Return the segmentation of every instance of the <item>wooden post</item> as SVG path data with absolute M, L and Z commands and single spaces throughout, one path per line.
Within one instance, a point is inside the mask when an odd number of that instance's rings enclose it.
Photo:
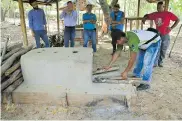
M 130 32 L 132 29 L 132 21 L 134 20 L 130 20 Z
M 23 43 L 24 47 L 27 47 L 28 45 L 27 34 L 25 21 L 24 10 L 23 4 L 22 0 L 18 0 L 19 7 L 20 15 L 21 27 L 23 35 Z
M 100 20 L 100 7 L 99 9 L 99 20 L 98 18 L 99 22 L 99 27 L 101 25 Z
M 128 22 L 127 18 L 125 18 L 125 33 L 127 30 L 127 22 Z
M 143 22 L 141 20 L 141 30 L 143 30 Z
M 60 34 L 60 30 L 59 17 L 59 7 L 58 0 L 56 2 L 57 15 L 57 26 L 58 36 Z
M 47 4 L 45 7 L 46 12 L 45 15 L 46 13 L 47 25 L 47 29 L 49 33 L 49 19 L 47 9 Z
M 153 20 L 150 20 L 150 26 L 152 29 L 153 25 Z
M 165 0 L 165 9 L 167 12 L 169 5 L 169 0 Z
M 126 15 L 126 0 L 124 2 L 124 12 Z
M 140 15 L 140 0 L 138 0 L 138 4 L 137 13 L 137 17 L 141 16 Z M 138 30 L 139 28 L 139 20 L 137 20 L 136 27 Z

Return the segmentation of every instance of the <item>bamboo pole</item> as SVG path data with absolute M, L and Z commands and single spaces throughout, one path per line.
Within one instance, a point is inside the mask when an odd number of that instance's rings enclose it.
M 130 31 L 132 30 L 132 26 L 133 22 L 132 24 L 133 20 L 130 20 Z
M 23 43 L 24 47 L 27 47 L 28 45 L 27 33 L 26 28 L 25 19 L 24 12 L 23 1 L 22 0 L 18 0 L 19 7 L 20 15 L 21 27 L 23 34 Z
M 56 2 L 57 15 L 57 26 L 58 36 L 60 34 L 60 30 L 59 17 L 59 5 L 58 0 Z
M 137 15 L 138 18 L 140 15 L 140 0 L 138 0 Z M 139 24 L 140 24 L 138 19 L 137 22 L 136 28 L 139 29 Z
M 100 20 L 100 7 L 99 10 L 99 27 L 101 25 Z
M 169 0 L 165 0 L 165 9 L 167 12 L 169 5 Z

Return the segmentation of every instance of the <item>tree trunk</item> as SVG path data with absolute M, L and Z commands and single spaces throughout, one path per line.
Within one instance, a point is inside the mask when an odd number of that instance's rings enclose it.
M 19 48 L 23 46 L 23 43 L 17 43 L 10 45 L 7 49 L 7 51 L 10 51 L 16 48 Z
M 119 2 L 117 1 L 119 0 L 112 0 L 110 7 L 111 6 L 112 7 Z
M 9 105 L 10 104 L 13 102 L 12 97 L 12 93 L 20 84 L 21 86 L 21 84 L 23 81 L 23 77 L 22 77 L 17 80 L 6 89 L 5 90 L 3 93 L 5 94 L 2 94 L 6 96 L 3 96 L 7 98 L 5 99 Z
M 8 41 L 11 39 L 8 37 L 5 43 L 2 54 L 1 59 L 1 64 L 3 60 L 7 50 Z
M 107 0 L 99 0 L 100 5 L 103 12 L 105 21 L 108 26 L 109 24 L 109 4 L 108 6 Z
M 3 83 L 2 83 L 1 87 L 1 91 L 5 89 L 6 88 L 15 81 L 19 78 L 21 78 L 17 76 L 21 73 L 21 70 L 19 69 L 15 71 L 10 77 L 10 78 Z
M 1 75 L 4 74 L 5 71 L 10 67 L 11 67 L 11 66 L 16 59 L 17 58 L 26 53 L 32 49 L 32 45 L 30 46 L 29 46 L 26 48 L 22 50 L 21 50 L 14 54 L 9 58 L 7 60 L 2 66 L 1 69 Z
M 108 27 L 110 23 L 110 11 L 109 6 L 107 2 L 107 0 L 99 0 L 99 3 L 103 12 L 104 16 L 104 21 L 103 26 L 107 26 L 105 27 L 101 27 L 103 28 L 107 28 L 108 31 Z M 112 8 L 116 3 L 117 5 L 118 0 L 112 0 L 111 5 Z
M 11 56 L 15 53 L 19 51 L 19 50 L 23 48 L 14 48 L 16 49 L 12 50 L 6 54 L 5 55 L 3 59 L 4 60 L 5 60 Z
M 4 11 L 1 7 L 1 22 L 5 21 Z
M 11 74 L 20 67 L 20 61 L 17 62 L 17 63 L 10 68 L 5 72 L 5 76 L 9 76 Z

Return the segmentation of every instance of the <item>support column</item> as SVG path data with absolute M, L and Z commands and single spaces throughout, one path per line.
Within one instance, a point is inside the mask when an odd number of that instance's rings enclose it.
M 165 0 L 165 9 L 167 12 L 169 5 L 169 0 Z
M 138 0 L 137 15 L 138 18 L 140 15 L 140 0 Z M 136 24 L 137 22 L 137 24 L 136 28 L 139 29 L 139 23 L 140 25 L 139 20 L 137 20 Z
M 27 34 L 25 21 L 24 10 L 23 4 L 22 0 L 18 0 L 20 15 L 20 19 L 22 32 L 23 34 L 23 46 L 26 47 L 28 46 L 28 43 Z
M 60 30 L 59 17 L 59 5 L 58 0 L 56 2 L 57 15 L 57 28 L 58 34 L 60 34 Z

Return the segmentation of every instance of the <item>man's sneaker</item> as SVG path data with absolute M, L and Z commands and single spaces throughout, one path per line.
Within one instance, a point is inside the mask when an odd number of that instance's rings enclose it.
M 157 65 L 160 67 L 163 67 L 163 65 L 161 64 Z
M 145 90 L 150 89 L 150 85 L 146 84 L 141 84 L 137 87 L 137 91 Z

